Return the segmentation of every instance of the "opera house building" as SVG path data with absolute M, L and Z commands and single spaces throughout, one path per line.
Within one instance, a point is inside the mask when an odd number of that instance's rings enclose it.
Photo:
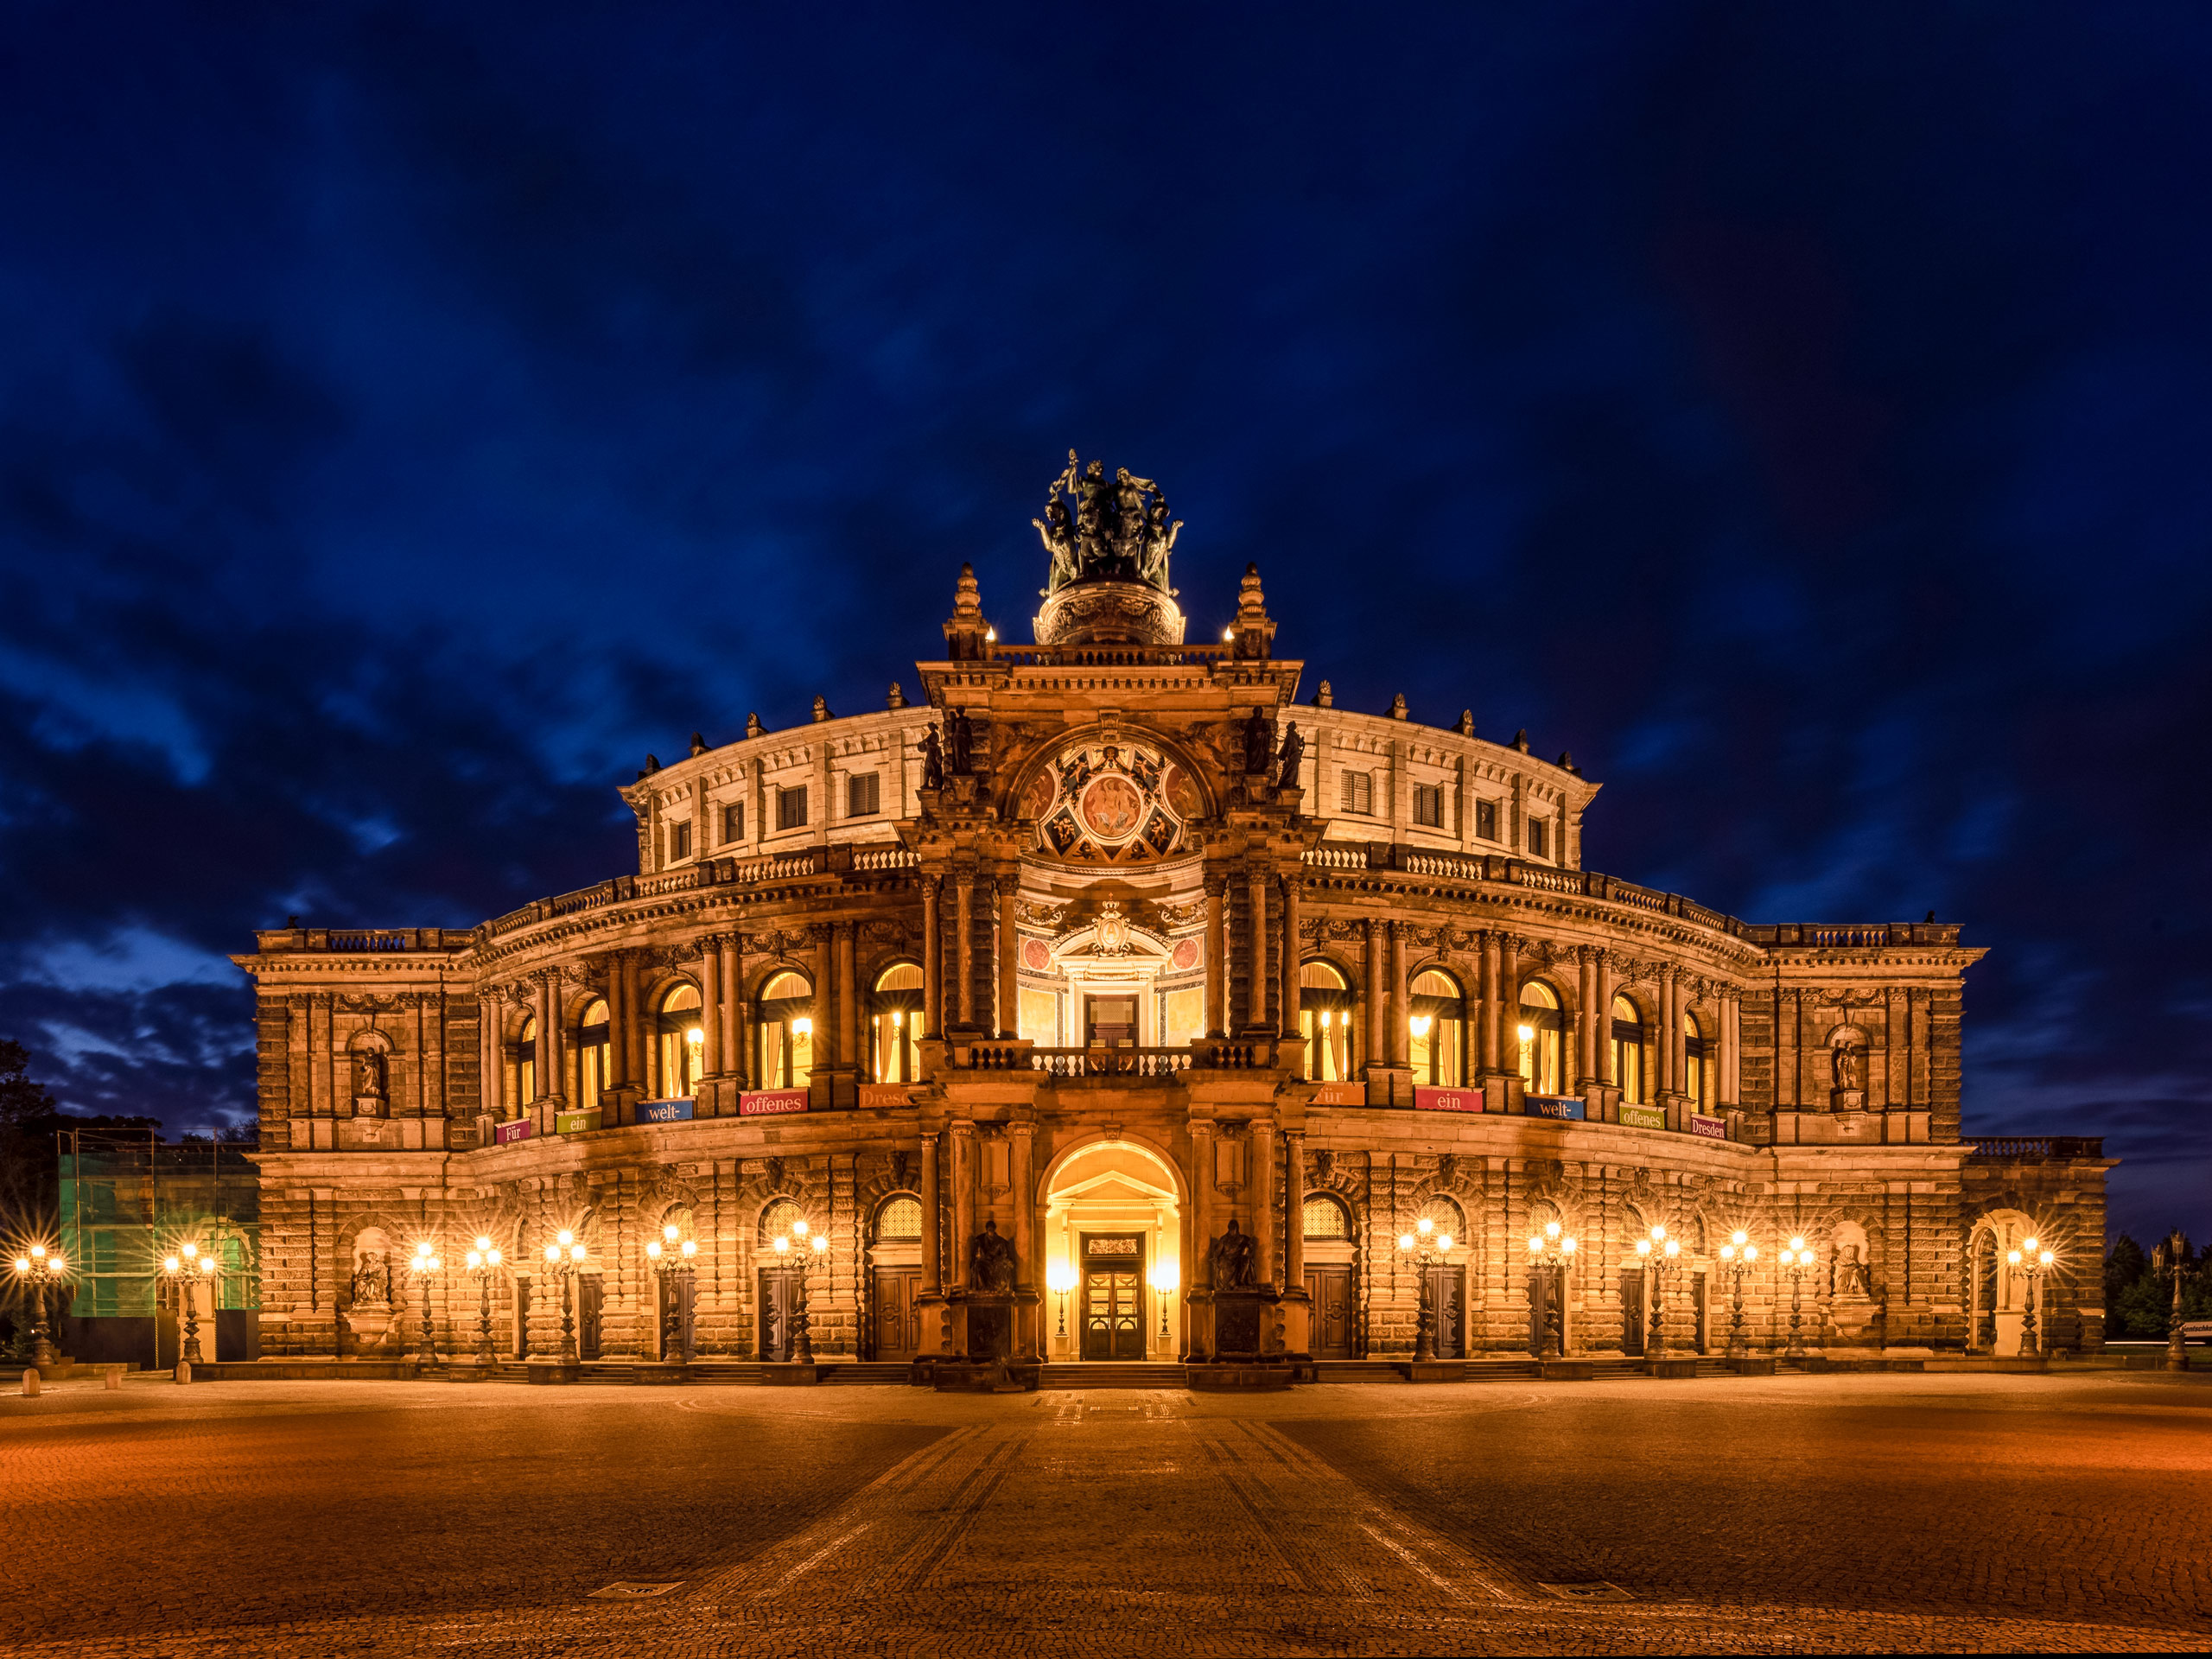
M 620 792 L 636 817 L 636 868 L 466 928 L 270 929 L 239 962 L 257 987 L 263 1355 L 404 1357 L 561 1378 L 596 1365 L 897 1366 L 914 1380 L 1032 1387 L 1060 1365 L 1147 1363 L 1236 1387 L 1328 1376 L 1331 1364 L 1797 1357 L 1806 1362 L 2098 1348 L 2105 1160 L 2093 1139 L 1974 1140 L 1961 1122 L 1963 985 L 1980 952 L 1952 922 L 1751 922 L 1591 868 L 1605 837 L 1599 785 L 1518 737 L 1346 706 L 1279 639 L 1251 567 L 1220 637 L 1192 641 L 1168 571 L 1177 527 L 1151 481 L 1071 461 L 1035 524 L 1046 577 L 1027 644 L 1000 638 L 964 567 L 939 642 L 875 711 L 814 717 L 650 766 Z M 1228 614 L 1234 572 L 1207 571 L 1209 615 Z

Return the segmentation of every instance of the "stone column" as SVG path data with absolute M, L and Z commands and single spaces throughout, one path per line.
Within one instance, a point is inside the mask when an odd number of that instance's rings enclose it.
M 1278 1184 L 1274 1146 L 1274 1124 L 1271 1119 L 1257 1119 L 1251 1123 L 1252 1189 L 1252 1226 L 1255 1237 L 1255 1281 L 1262 1285 L 1276 1286 L 1277 1255 L 1274 1201 Z
M 1264 870 L 1255 868 L 1250 873 L 1248 884 L 1249 906 L 1247 1025 L 1254 1027 L 1266 1025 L 1268 1014 L 1267 980 L 1268 959 L 1267 931 L 1267 878 Z
M 558 1020 L 557 975 L 541 971 L 537 986 L 537 1027 L 534 1048 L 535 1091 L 539 1099 L 547 1099 L 558 1092 L 557 1061 L 555 1039 Z M 550 1123 L 540 1125 L 541 1131 L 550 1129 Z
M 1027 1293 L 1041 1289 L 1043 1281 L 1034 1260 L 1036 1237 L 1034 1195 L 1033 1190 L 1033 1124 L 1017 1122 L 1008 1125 L 1010 1175 L 1014 1202 L 1013 1244 L 1016 1258 L 1016 1291 Z M 1025 1358 L 1039 1354 L 1038 1307 L 1033 1301 L 1026 1300 L 1017 1303 L 1015 1352 Z
M 1578 947 L 1579 968 L 1576 1035 L 1577 1087 L 1582 1087 L 1599 1080 L 1596 1037 L 1598 1017 L 1596 1005 L 1599 995 L 1599 967 L 1589 947 Z
M 1383 971 L 1382 924 L 1370 918 L 1365 924 L 1364 978 L 1363 995 L 1368 1012 L 1364 1063 L 1369 1065 L 1387 1065 L 1389 1052 L 1384 1037 L 1389 1014 Z
M 1502 1020 L 1498 976 L 1499 937 L 1495 931 L 1486 930 L 1480 933 L 1478 948 L 1477 1076 L 1485 1077 L 1500 1070 L 1501 1032 Z
M 642 999 L 639 965 L 635 953 L 626 950 L 621 953 L 620 969 L 623 988 L 623 1030 L 620 1037 L 626 1054 L 624 1084 L 642 1093 L 645 1082 L 645 1022 L 641 1016 L 639 1005 Z
M 1212 1352 L 1211 1285 L 1210 1248 L 1214 1230 L 1215 1127 L 1211 1120 L 1195 1120 L 1191 1122 L 1192 1164 L 1191 1249 L 1182 1274 L 1188 1312 L 1186 1344 L 1190 1358 L 1204 1358 Z M 1203 1294 L 1203 1303 L 1192 1299 Z
M 721 998 L 722 991 L 719 942 L 709 937 L 702 940 L 700 971 L 702 999 L 701 1020 L 702 1040 L 701 1058 L 702 1071 L 704 1077 L 719 1076 L 722 1069 Z
M 1302 874 L 1294 869 L 1282 876 L 1283 903 L 1281 939 L 1278 952 L 1281 963 L 1278 1023 L 1280 1031 L 1286 1036 L 1295 1036 L 1300 1029 L 1301 918 Z
M 1655 1044 L 1658 1091 L 1668 1096 L 1681 1092 L 1682 1074 L 1677 1062 L 1677 1040 L 1681 1024 L 1677 975 L 1675 967 L 1668 965 L 1660 969 Z
M 925 874 L 920 880 L 923 912 L 924 1037 L 932 1040 L 941 1038 L 943 1032 L 943 949 L 938 912 L 939 880 L 934 874 Z
M 967 1288 L 969 1246 L 975 1231 L 976 1127 L 972 1122 L 959 1120 L 951 1123 L 951 1175 L 953 1189 L 952 1258 L 947 1276 L 952 1287 Z
M 1903 1065 L 1904 1040 L 1904 990 L 1893 987 L 1885 990 L 1883 1051 L 1883 1077 L 1878 1098 L 1890 1109 L 1897 1109 L 1904 1103 L 1904 1091 L 1901 1085 L 1906 1069 Z
M 972 1027 L 975 1020 L 973 974 L 973 876 L 964 872 L 956 877 L 956 966 L 958 977 L 957 1006 L 960 1027 Z
M 480 1058 L 479 1112 L 499 1121 L 504 1121 L 503 1082 L 502 1002 L 488 989 L 480 995 Z
M 1285 1243 L 1284 1289 L 1290 1292 L 1301 1292 L 1304 1287 L 1303 1208 L 1306 1174 L 1303 1130 L 1286 1130 L 1284 1134 L 1285 1192 Z
M 720 944 L 720 980 L 722 999 L 720 1018 L 721 1067 L 725 1073 L 736 1077 L 741 1084 L 747 1070 L 741 1015 L 744 1000 L 737 934 L 724 935 Z
M 1404 923 L 1389 923 L 1390 936 L 1390 960 L 1389 974 L 1389 1022 L 1390 1061 L 1395 1066 L 1410 1065 L 1410 1040 L 1408 970 L 1408 927 Z
M 942 1293 L 942 1276 L 940 1251 L 941 1232 L 939 1166 L 939 1134 L 929 1131 L 921 1137 L 920 1194 L 922 1215 L 921 1294 L 933 1297 Z
M 838 1004 L 838 1057 L 841 1064 L 858 1068 L 863 1064 L 858 1027 L 858 1000 L 855 991 L 855 925 L 849 922 L 836 924 L 834 942 Z
M 1218 875 L 1205 877 L 1206 945 L 1206 1011 L 1207 1035 L 1220 1039 L 1226 1036 L 1230 978 L 1224 912 L 1225 880 Z
M 1719 1075 L 1716 1084 L 1716 1102 L 1723 1105 L 1738 1106 L 1741 1104 L 1740 1067 L 1740 995 L 1733 988 L 1724 989 L 1719 1005 L 1720 1022 L 1719 1060 Z
M 996 883 L 997 912 L 995 939 L 998 1035 L 1008 1040 L 1018 1036 L 1018 876 L 1001 877 Z

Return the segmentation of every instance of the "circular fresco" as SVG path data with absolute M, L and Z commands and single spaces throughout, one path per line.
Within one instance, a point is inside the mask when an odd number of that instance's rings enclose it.
M 1185 970 L 1194 967 L 1199 960 L 1199 947 L 1197 941 L 1186 938 L 1179 942 L 1174 948 L 1171 963 L 1175 969 Z
M 1022 816 L 1037 820 L 1039 850 L 1069 862 L 1128 863 L 1167 857 L 1184 849 L 1185 822 L 1201 810 L 1195 783 L 1149 746 L 1118 738 L 1113 742 L 1089 740 L 1072 744 L 1056 756 L 1022 792 Z

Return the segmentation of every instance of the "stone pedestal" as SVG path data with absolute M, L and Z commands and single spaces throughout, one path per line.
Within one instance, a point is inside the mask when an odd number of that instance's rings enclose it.
M 1271 1286 L 1217 1289 L 1212 1293 L 1213 1327 L 1212 1358 L 1217 1362 L 1281 1360 L 1283 1357 L 1279 1294 Z
M 1831 1110 L 1836 1112 L 1855 1112 L 1864 1110 L 1866 1103 L 1866 1096 L 1863 1089 L 1846 1089 L 1839 1088 L 1831 1090 Z
M 355 1304 L 342 1314 L 353 1351 L 364 1356 L 384 1353 L 397 1347 L 394 1331 L 399 1316 L 392 1306 L 385 1304 Z

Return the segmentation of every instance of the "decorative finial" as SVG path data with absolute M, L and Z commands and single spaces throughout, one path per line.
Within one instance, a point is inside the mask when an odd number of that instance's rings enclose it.
M 1475 723 L 1471 709 L 1464 709 L 1457 725 L 1456 729 L 1460 735 L 1469 737 L 1475 735 Z
M 649 752 L 645 769 L 647 773 L 657 772 L 661 767 L 661 764 L 655 754 Z
M 747 715 L 744 735 L 748 739 L 757 738 L 766 734 L 766 728 L 756 711 Z
M 892 682 L 888 689 L 887 705 L 887 709 L 894 710 L 906 707 L 906 701 L 900 684 L 896 682 Z
M 695 757 L 706 753 L 708 747 L 702 734 L 695 731 L 690 737 L 690 754 Z
M 1325 709 L 1333 708 L 1333 692 L 1332 683 L 1325 679 L 1320 682 L 1314 700 L 1314 706 Z
M 1563 751 L 1559 758 L 1558 765 L 1560 768 L 1573 775 L 1580 775 L 1579 769 L 1573 763 L 1571 752 Z
M 812 720 L 818 724 L 830 720 L 832 715 L 825 697 L 817 695 L 813 701 L 812 710 Z
M 1512 747 L 1521 753 L 1527 753 L 1529 750 L 1529 741 L 1527 728 L 1520 728 L 1514 738 Z
M 1402 693 L 1395 694 L 1388 710 L 1389 717 L 1399 721 L 1406 721 L 1408 717 L 1407 700 Z

